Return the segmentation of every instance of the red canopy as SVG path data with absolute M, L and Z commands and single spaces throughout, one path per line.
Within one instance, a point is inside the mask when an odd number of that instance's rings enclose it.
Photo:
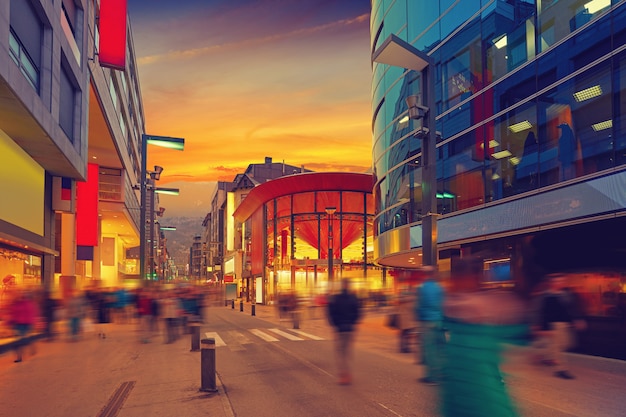
M 334 207 L 338 209 L 332 217 L 333 243 L 333 253 L 336 254 L 363 236 L 364 219 L 363 213 L 373 214 L 373 206 L 371 196 L 373 179 L 372 174 L 327 172 L 328 173 L 303 173 L 286 176 L 263 183 L 252 189 L 233 214 L 238 221 L 244 222 L 267 202 L 278 198 L 277 211 L 277 218 L 284 217 L 285 225 L 279 224 L 277 229 L 290 228 L 289 220 L 293 212 L 295 237 L 317 249 L 321 248 L 322 258 L 328 258 L 328 244 L 329 218 L 325 211 L 326 207 Z M 290 195 L 294 198 L 279 199 Z M 339 191 L 343 191 L 341 199 Z

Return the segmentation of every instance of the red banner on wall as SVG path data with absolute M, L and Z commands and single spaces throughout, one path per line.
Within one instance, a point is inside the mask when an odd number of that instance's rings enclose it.
M 99 61 L 101 66 L 121 70 L 125 70 L 126 64 L 126 47 L 127 25 L 127 0 L 101 0 L 100 4 L 99 23 L 99 46 L 98 51 Z
M 98 187 L 99 179 L 99 166 L 95 164 L 88 164 L 87 181 L 81 182 L 77 182 L 76 225 L 76 244 L 79 246 L 98 246 L 98 221 L 99 223 L 98 213 L 99 191 Z

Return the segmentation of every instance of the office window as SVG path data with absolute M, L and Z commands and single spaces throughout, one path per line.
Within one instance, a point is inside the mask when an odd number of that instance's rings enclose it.
M 41 62 L 41 48 L 43 32 L 43 25 L 31 5 L 29 1 L 19 0 L 12 0 L 10 6 L 10 29 L 9 42 L 12 59 L 20 68 L 26 78 L 36 91 L 39 91 L 39 82 Z

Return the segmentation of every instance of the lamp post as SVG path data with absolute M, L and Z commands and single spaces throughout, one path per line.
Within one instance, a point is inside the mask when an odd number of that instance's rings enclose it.
M 325 210 L 327 214 L 328 220 L 328 281 L 331 282 L 334 280 L 334 276 L 333 257 L 334 257 L 333 250 L 333 227 L 332 223 L 333 219 L 333 215 L 336 211 L 336 207 L 327 207 Z
M 415 120 L 422 120 L 422 126 L 415 136 L 422 138 L 422 239 L 423 265 L 437 267 L 438 254 L 437 247 L 437 216 L 436 181 L 436 142 L 435 99 L 434 62 L 433 58 L 392 34 L 381 45 L 372 55 L 372 61 L 398 67 L 410 69 L 420 72 L 422 83 L 422 96 L 409 96 L 406 100 L 408 107 L 409 118 Z M 425 98 L 426 106 L 422 104 L 422 98 Z
M 147 215 L 146 211 L 147 195 L 147 183 L 148 179 L 147 164 L 147 145 L 151 144 L 159 146 L 182 151 L 184 148 L 184 139 L 171 137 L 142 134 L 141 155 L 140 200 L 141 205 L 140 216 L 140 279 L 146 279 L 145 272 L 147 229 L 146 231 Z M 155 169 L 156 175 L 161 175 L 159 171 Z

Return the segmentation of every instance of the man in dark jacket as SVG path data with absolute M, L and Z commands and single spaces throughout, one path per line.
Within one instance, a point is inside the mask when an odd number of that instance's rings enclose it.
M 572 346 L 572 334 L 573 328 L 582 329 L 584 328 L 582 320 L 578 320 L 577 314 L 572 308 L 572 301 L 569 294 L 564 290 L 565 284 L 565 277 L 560 274 L 553 274 L 548 277 L 550 285 L 547 291 L 543 296 L 540 309 L 540 321 L 541 330 L 544 334 L 548 342 L 548 349 L 551 355 L 549 362 L 556 365 L 557 369 L 553 375 L 565 379 L 574 379 L 568 368 L 567 358 L 563 353 Z
M 328 303 L 328 312 L 330 321 L 336 332 L 336 343 L 337 361 L 339 377 L 339 384 L 343 385 L 347 385 L 351 383 L 350 363 L 353 346 L 355 324 L 359 321 L 361 312 L 359 301 L 355 294 L 349 291 L 349 281 L 345 278 L 342 282 L 342 289 L 340 293 L 334 295 Z

